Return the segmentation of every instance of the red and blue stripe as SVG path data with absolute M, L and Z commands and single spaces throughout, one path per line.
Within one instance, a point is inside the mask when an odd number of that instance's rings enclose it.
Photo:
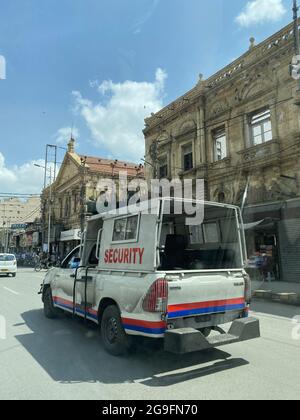
M 73 302 L 70 301 L 59 297 L 53 297 L 53 301 L 55 305 L 55 306 L 68 310 L 73 311 Z M 98 321 L 98 315 L 97 311 L 90 308 L 88 308 L 87 311 L 87 317 Z M 76 304 L 75 312 L 84 316 L 85 316 L 85 311 L 78 306 Z
M 245 298 L 239 298 L 235 299 L 217 300 L 204 302 L 184 304 L 172 305 L 168 305 L 168 319 L 180 318 L 185 317 L 196 315 L 222 313 L 230 311 L 239 311 L 245 309 Z
M 164 334 L 167 328 L 167 326 L 166 322 L 162 321 L 155 322 L 151 321 L 146 321 L 126 318 L 122 318 L 122 323 L 125 330 L 134 331 L 149 334 L 156 335 L 160 335 Z

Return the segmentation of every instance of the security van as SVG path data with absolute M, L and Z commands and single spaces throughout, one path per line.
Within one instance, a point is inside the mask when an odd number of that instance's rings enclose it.
M 204 202 L 203 220 L 197 224 L 186 223 L 187 213 L 175 211 L 175 199 L 163 198 L 151 201 L 151 212 L 149 202 L 144 202 L 137 206 L 123 208 L 91 217 L 80 245 L 69 254 L 59 268 L 54 268 L 46 274 L 41 291 L 46 318 L 56 318 L 62 310 L 98 324 L 105 349 L 113 355 L 122 355 L 128 351 L 137 336 L 164 339 L 164 350 L 179 354 L 198 351 L 260 337 L 259 320 L 248 316 L 251 297 L 250 279 L 244 269 L 247 259 L 243 225 L 239 208 L 231 205 Z M 220 326 L 231 323 L 231 327 L 225 331 Z

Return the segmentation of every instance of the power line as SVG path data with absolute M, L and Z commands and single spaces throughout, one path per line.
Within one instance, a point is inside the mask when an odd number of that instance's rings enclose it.
M 237 114 L 236 116 L 228 118 L 222 121 L 217 123 L 215 122 L 210 124 L 206 124 L 200 127 L 196 127 L 183 133 L 184 136 L 195 133 L 196 131 L 205 130 L 209 128 L 216 128 L 220 126 L 224 125 L 224 123 L 238 119 L 244 116 L 250 114 L 248 113 L 242 112 L 244 113 Z M 265 108 L 269 107 L 270 109 L 275 108 L 279 105 L 294 99 L 293 95 L 291 97 L 278 101 L 274 104 L 266 105 L 265 107 L 261 107 L 262 109 Z M 166 141 L 167 140 L 157 140 L 152 143 L 162 143 Z M 232 127 L 236 124 L 240 124 L 240 122 L 236 122 L 228 126 L 228 129 Z M 167 132 L 166 131 L 166 130 L 161 129 L 161 133 Z M 233 110 L 231 109 L 227 109 L 229 110 L 223 112 L 230 112 Z M 218 118 L 216 115 L 216 119 Z M 172 138 L 174 138 L 173 135 Z
M 31 218 L 34 214 L 39 212 L 40 210 L 40 206 L 39 206 L 33 210 L 20 220 L 19 223 L 22 223 L 28 221 L 25 219 Z
M 205 125 L 199 128 L 195 128 L 188 131 L 183 134 L 186 135 L 186 136 L 190 134 L 194 133 L 198 130 L 205 130 L 212 127 L 215 128 L 216 126 L 220 126 L 226 122 L 234 120 L 243 117 L 247 114 L 243 113 L 242 113 L 237 115 L 219 123 L 219 124 L 214 123 Z M 279 155 L 283 153 L 285 151 L 291 148 L 298 146 L 300 143 L 298 142 L 295 143 L 284 148 L 279 151 L 268 156 L 270 157 L 274 157 L 275 155 Z M 239 169 L 240 165 L 230 166 L 226 165 L 228 166 L 221 168 L 208 168 L 207 167 L 208 171 L 223 170 L 223 171 L 227 169 Z M 280 104 L 291 100 L 294 97 L 290 97 L 281 101 L 278 101 L 274 104 L 269 105 L 269 108 L 276 107 Z M 233 127 L 236 124 L 240 124 L 239 120 L 238 122 L 231 123 L 228 127 L 229 128 Z M 162 143 L 166 140 L 158 140 L 153 142 L 153 144 L 157 144 Z M 183 171 L 183 167 L 176 167 L 172 166 L 173 169 L 175 169 Z M 209 165 L 217 162 L 210 162 L 206 164 Z M 166 132 L 166 130 L 161 130 L 161 132 Z
M 39 197 L 40 195 L 41 194 L 24 193 L 5 192 L 0 192 L 0 195 L 6 197 L 6 196 L 9 197 Z

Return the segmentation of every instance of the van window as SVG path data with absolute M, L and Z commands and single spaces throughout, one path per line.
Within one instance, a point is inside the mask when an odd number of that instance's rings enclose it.
M 113 242 L 132 241 L 137 241 L 138 227 L 138 222 L 139 218 L 136 214 L 136 216 L 132 216 L 126 217 L 120 219 L 116 219 L 114 223 L 113 238 Z
M 205 223 L 203 226 L 204 235 L 204 239 L 206 243 L 218 243 L 220 242 L 220 238 L 218 226 L 218 223 L 214 222 L 212 223 Z
M 99 262 L 99 261 L 96 254 L 97 249 L 97 245 L 95 244 L 92 249 L 89 256 L 88 263 L 89 266 L 97 266 Z
M 77 268 L 78 265 L 79 267 L 80 259 L 80 247 L 77 247 L 70 253 L 62 263 L 61 268 L 68 269 L 72 269 Z
M 243 258 L 241 244 L 239 234 L 239 227 L 236 215 L 236 210 L 233 208 L 226 208 L 208 203 L 205 207 L 203 224 L 191 226 L 186 226 L 186 215 L 168 214 L 164 214 L 162 222 L 164 226 L 161 233 L 159 251 L 160 262 L 159 269 L 163 271 L 186 270 L 197 270 L 240 269 L 243 265 Z

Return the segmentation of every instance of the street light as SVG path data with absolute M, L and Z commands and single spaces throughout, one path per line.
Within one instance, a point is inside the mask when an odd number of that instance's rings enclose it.
M 50 182 L 49 201 L 49 207 L 48 226 L 48 235 L 47 248 L 47 252 L 50 253 L 51 234 L 51 222 L 52 204 L 52 169 L 50 165 L 50 168 L 45 168 L 47 167 L 38 164 L 34 164 L 35 167 L 37 167 L 41 168 L 50 173 Z

